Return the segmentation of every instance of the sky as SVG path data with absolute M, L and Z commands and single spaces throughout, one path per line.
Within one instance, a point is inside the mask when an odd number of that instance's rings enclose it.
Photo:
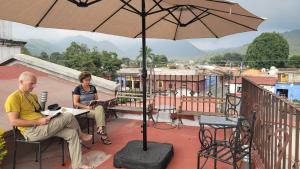
M 238 2 L 240 5 L 256 15 L 267 19 L 260 25 L 257 32 L 251 32 L 241 33 L 224 37 L 219 39 L 198 39 L 188 40 L 195 46 L 202 50 L 213 50 L 223 48 L 230 48 L 240 46 L 251 42 L 255 37 L 264 32 L 284 32 L 297 29 L 300 29 L 300 0 L 236 0 L 233 2 Z M 121 45 L 130 41 L 136 41 L 136 39 L 127 38 L 118 36 L 109 35 L 98 33 L 92 33 L 80 31 L 74 31 L 54 29 L 38 28 L 31 27 L 21 24 L 13 23 L 13 38 L 18 39 L 32 39 L 36 38 L 54 42 L 69 36 L 83 35 L 98 41 L 108 40 L 117 45 Z

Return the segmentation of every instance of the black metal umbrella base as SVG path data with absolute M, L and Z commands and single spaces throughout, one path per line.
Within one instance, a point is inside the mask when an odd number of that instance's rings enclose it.
M 172 158 L 173 156 L 173 145 L 171 144 L 166 143 L 148 142 L 148 147 L 147 151 L 143 151 L 143 141 L 135 140 L 133 141 L 128 142 L 126 146 L 115 154 L 114 159 L 114 167 L 118 168 L 137 169 L 165 169 Z

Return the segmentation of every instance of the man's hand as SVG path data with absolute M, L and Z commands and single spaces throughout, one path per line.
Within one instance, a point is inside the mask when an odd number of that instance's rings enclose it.
M 39 119 L 38 120 L 38 125 L 45 125 L 49 123 L 50 119 L 50 117 L 44 117 Z

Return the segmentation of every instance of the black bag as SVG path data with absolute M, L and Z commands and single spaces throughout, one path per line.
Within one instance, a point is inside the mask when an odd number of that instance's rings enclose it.
M 53 111 L 61 109 L 61 107 L 57 104 L 52 104 L 48 106 L 48 110 Z

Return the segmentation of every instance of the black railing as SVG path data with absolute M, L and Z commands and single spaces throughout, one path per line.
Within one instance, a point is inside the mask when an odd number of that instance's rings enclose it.
M 236 80 L 240 78 L 238 77 L 223 76 L 210 74 L 208 75 L 148 75 L 147 82 L 147 94 L 155 97 L 155 102 L 156 108 L 161 105 L 173 106 L 178 107 L 180 103 L 181 96 L 189 96 L 198 97 L 204 100 L 209 100 L 208 103 L 205 101 L 192 104 L 186 103 L 183 106 L 183 110 L 204 111 L 205 107 L 208 107 L 209 110 L 205 110 L 210 112 L 217 111 L 219 105 L 215 104 L 215 98 L 225 98 L 227 93 L 238 93 L 239 85 Z M 137 74 L 121 74 L 114 80 L 120 84 L 118 93 L 142 93 L 142 86 L 141 77 Z M 128 98 L 122 100 L 122 104 L 129 106 L 133 106 L 138 107 L 142 106 L 141 99 Z

